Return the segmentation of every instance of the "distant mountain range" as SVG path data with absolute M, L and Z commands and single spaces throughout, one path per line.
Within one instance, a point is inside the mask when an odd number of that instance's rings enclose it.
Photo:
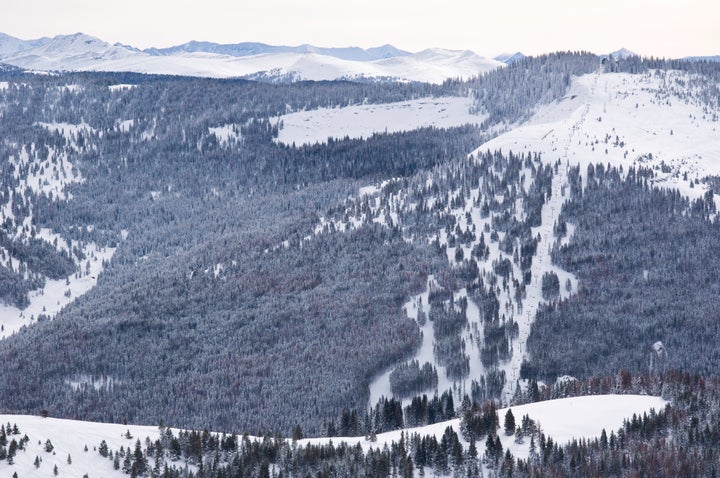
M 102 40 L 82 33 L 26 41 L 0 33 L 0 62 L 31 70 L 50 71 L 127 71 L 145 73 L 211 77 L 243 77 L 270 81 L 307 80 L 333 80 L 337 79 L 415 81 L 440 83 L 449 78 L 468 78 L 504 66 L 506 62 L 481 57 L 474 52 L 434 49 L 412 53 L 387 45 L 366 49 L 356 47 L 338 48 L 323 48 L 310 45 L 290 46 L 277 46 L 260 43 L 223 44 L 194 41 L 169 48 L 140 50 L 134 47 L 117 43 L 113 45 Z
M 300 54 L 313 53 L 337 58 L 350 61 L 372 61 L 404 56 L 409 56 L 413 53 L 398 49 L 391 45 L 384 45 L 379 47 L 364 49 L 357 47 L 335 48 L 322 48 L 307 44 L 298 46 L 277 46 L 254 42 L 246 42 L 234 44 L 221 44 L 210 42 L 192 41 L 187 43 L 167 48 L 158 49 L 153 47 L 143 51 L 152 55 L 172 55 L 180 53 L 197 53 L 201 52 L 240 57 L 273 53 L 296 53 Z
M 119 43 L 113 44 L 82 33 L 24 40 L 0 33 L 0 62 L 28 70 L 47 71 L 117 71 L 188 76 L 226 78 L 236 77 L 275 82 L 314 80 L 390 81 L 441 83 L 450 78 L 467 78 L 479 75 L 525 58 L 521 52 L 503 54 L 492 59 L 482 57 L 468 50 L 429 49 L 413 53 L 388 45 L 365 49 L 357 47 L 325 48 L 306 44 L 298 46 L 286 46 L 252 42 L 229 44 L 195 41 L 167 48 L 150 48 L 143 50 Z M 624 48 L 611 53 L 614 58 L 622 59 L 636 54 Z M 692 57 L 688 60 L 704 59 L 717 61 L 720 57 Z
M 720 62 L 720 55 L 716 55 L 712 56 L 697 56 L 687 57 L 686 59 L 690 61 L 709 61 Z

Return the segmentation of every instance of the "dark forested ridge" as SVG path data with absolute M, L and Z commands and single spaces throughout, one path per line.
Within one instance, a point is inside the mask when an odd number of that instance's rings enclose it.
M 652 171 L 631 169 L 624 178 L 617 169 L 599 165 L 582 172 L 587 175 L 587 187 L 582 191 L 579 185 L 581 172 L 575 169 L 572 199 L 563 208 L 560 221 L 574 224 L 576 228 L 571 243 L 554 251 L 554 260 L 564 268 L 577 274 L 580 280 L 578 295 L 558 304 L 547 306 L 539 312 L 528 343 L 531 359 L 524 368 L 524 376 L 547 379 L 566 374 L 587 378 L 599 372 L 609 373 L 624 368 L 637 372 L 661 368 L 691 370 L 707 374 L 717 374 L 720 361 L 716 346 L 718 332 L 718 285 L 720 281 L 720 230 L 711 191 L 705 197 L 691 202 L 676 191 L 655 189 L 651 184 Z
M 373 180 L 407 175 L 464 155 L 482 140 L 478 128 L 426 129 L 398 134 L 378 134 L 366 140 L 336 139 L 322 145 L 295 147 L 274 143 L 278 125 L 268 118 L 289 110 L 408 99 L 423 95 L 452 92 L 452 88 L 421 85 L 365 85 L 337 82 L 290 85 L 117 74 L 77 74 L 43 77 L 9 71 L 2 94 L 3 155 L 13 160 L 3 163 L 2 199 L 9 201 L 13 216 L 3 217 L 0 243 L 11 256 L 1 268 L 2 300 L 23 307 L 29 291 L 43 285 L 44 277 L 57 278 L 74 273 L 86 243 L 119 247 L 94 288 L 51 321 L 41 321 L 0 344 L 0 356 L 21 358 L 7 368 L 2 394 L 4 410 L 37 412 L 40 408 L 60 416 L 108 421 L 159 422 L 227 430 L 288 431 L 300 423 L 307 433 L 320 434 L 327 419 L 340 416 L 343 409 L 365 409 L 368 381 L 377 371 L 407 356 L 420 340 L 416 325 L 403 313 L 401 304 L 425 285 L 428 274 L 448 266 L 429 245 L 407 243 L 397 230 L 369 223 L 350 233 L 313 234 L 318 214 L 358 191 L 354 179 Z M 64 184 L 72 200 L 22 182 L 25 176 L 52 170 L 49 180 L 68 177 L 69 167 L 81 179 Z M 46 227 L 77 245 L 65 252 L 35 234 Z M 208 128 L 234 124 L 236 139 L 222 144 Z M 47 124 L 85 125 L 68 134 Z

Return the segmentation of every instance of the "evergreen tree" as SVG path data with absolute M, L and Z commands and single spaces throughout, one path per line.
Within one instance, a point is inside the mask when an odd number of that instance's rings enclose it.
M 506 435 L 510 436 L 514 434 L 516 426 L 515 418 L 513 414 L 511 409 L 508 409 L 505 415 L 504 420 L 504 430 Z

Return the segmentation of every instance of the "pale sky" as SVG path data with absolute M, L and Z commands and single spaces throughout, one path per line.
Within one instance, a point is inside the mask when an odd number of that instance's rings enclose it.
M 82 32 L 112 43 L 119 42 L 141 48 L 170 46 L 193 40 L 233 43 L 253 41 L 279 45 L 358 46 L 365 48 L 388 43 L 413 52 L 432 47 L 472 50 L 484 56 L 520 51 L 528 55 L 563 50 L 587 50 L 597 53 L 606 53 L 624 47 L 643 55 L 678 57 L 694 55 L 720 55 L 720 1 L 716 0 L 553 0 L 312 0 L 47 0 L 0 0 L 0 32 L 24 39 Z

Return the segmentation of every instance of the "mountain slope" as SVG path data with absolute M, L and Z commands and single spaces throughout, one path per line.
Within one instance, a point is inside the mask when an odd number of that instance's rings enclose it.
M 686 190 L 705 197 L 709 186 L 696 181 L 715 169 L 717 109 L 712 66 L 684 63 L 685 68 L 705 68 L 709 76 L 662 68 L 635 74 L 606 72 L 594 55 L 560 54 L 511 64 L 466 85 L 450 81 L 446 85 L 329 83 L 271 85 L 252 82 L 110 74 L 8 75 L 2 83 L 2 170 L 3 227 L 2 278 L 13 286 L 0 289 L 20 306 L 48 283 L 31 245 L 60 264 L 53 280 L 93 277 L 92 260 L 104 266 L 96 287 L 63 309 L 52 322 L 28 316 L 13 325 L 29 325 L 0 344 L 0 380 L 7 409 L 95 419 L 152 423 L 161 417 L 173 423 L 227 429 L 291 431 L 298 423 L 308 434 L 320 433 L 347 408 L 365 412 L 369 398 L 393 394 L 399 407 L 414 394 L 453 391 L 456 404 L 465 393 L 475 400 L 513 399 L 524 365 L 537 311 L 544 312 L 557 300 L 570 304 L 596 278 L 553 263 L 558 251 L 587 239 L 580 220 L 561 227 L 565 201 L 596 162 L 642 170 L 648 184 L 685 184 Z M 436 100 L 428 110 L 421 98 L 470 92 L 481 94 L 476 108 L 488 129 L 465 127 L 397 132 L 365 129 L 390 110 L 418 112 L 422 122 L 399 117 L 396 124 L 416 126 L 449 112 L 451 104 Z M 378 132 L 367 139 L 341 139 L 294 147 L 280 142 L 281 115 L 294 110 L 303 123 L 332 110 L 329 121 L 352 126 L 348 134 Z M 636 285 L 670 298 L 678 283 L 647 281 L 655 269 L 624 260 Z M 672 322 L 666 330 L 626 337 L 644 359 L 660 333 L 672 334 Z M 676 262 L 701 280 L 707 269 L 720 270 L 710 253 L 701 260 Z M 692 357 L 686 336 L 676 333 L 671 357 Z M 618 255 L 592 256 L 604 243 L 581 246 L 589 265 Z M 586 375 L 617 372 L 583 360 Z M 115 253 L 106 258 L 82 247 L 93 242 Z M 715 366 L 711 353 L 688 367 Z M 428 51 L 422 59 L 452 56 L 452 52 Z M 708 230 L 702 217 L 689 217 L 694 227 Z M 702 341 L 714 336 L 700 327 L 693 330 Z M 643 371 L 647 361 L 631 361 L 632 372 Z M 464 118 L 465 99 L 451 115 Z M 611 68 L 635 68 L 632 58 Z M 550 380 L 564 371 L 557 361 Z M 658 233 L 662 219 L 647 227 Z M 678 208 L 690 208 L 674 196 Z
M 3 57 L 3 61 L 10 64 L 28 69 L 43 70 L 80 70 L 89 69 L 88 66 L 100 62 L 117 61 L 140 58 L 138 54 L 123 47 L 113 46 L 96 38 L 80 33 L 70 35 L 60 35 L 50 39 L 45 39 L 35 42 L 30 42 L 28 46 L 13 52 Z

